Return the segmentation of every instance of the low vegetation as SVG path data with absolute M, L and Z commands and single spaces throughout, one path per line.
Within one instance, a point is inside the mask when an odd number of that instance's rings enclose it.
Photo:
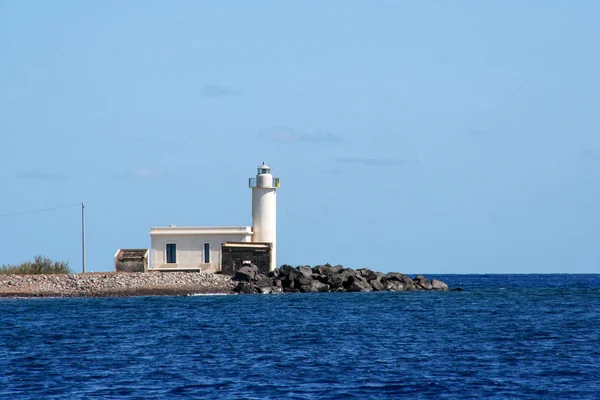
M 43 256 L 36 256 L 33 262 L 29 261 L 23 263 L 19 265 L 3 265 L 0 268 L 0 274 L 21 274 L 25 275 L 40 274 L 71 274 L 72 272 L 67 262 L 61 262 L 57 261 L 55 262 L 48 258 Z

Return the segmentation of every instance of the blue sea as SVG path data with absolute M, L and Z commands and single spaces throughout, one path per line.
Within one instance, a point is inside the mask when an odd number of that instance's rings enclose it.
M 0 399 L 166 399 L 189 398 L 228 399 L 370 399 L 398 398 L 419 399 L 600 399 L 600 275 L 430 275 L 464 291 L 384 293 L 325 293 L 303 294 L 82 299 L 0 299 Z

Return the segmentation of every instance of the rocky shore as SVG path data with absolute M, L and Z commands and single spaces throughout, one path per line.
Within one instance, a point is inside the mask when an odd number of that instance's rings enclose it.
M 412 279 L 406 275 L 395 272 L 383 273 L 373 271 L 367 268 L 354 270 L 350 268 L 345 268 L 341 265 L 333 266 L 327 264 L 313 267 L 305 266 L 294 267 L 286 265 L 271 272 L 267 275 L 261 274 L 257 267 L 252 265 L 243 266 L 236 272 L 232 279 L 238 282 L 234 290 L 239 293 L 251 294 L 256 293 L 300 292 L 358 292 L 389 291 L 398 292 L 402 291 L 435 290 L 447 291 L 448 287 L 444 282 L 437 280 L 430 280 L 420 275 Z
M 307 266 L 293 267 L 286 265 L 266 275 L 261 274 L 255 266 L 249 265 L 239 269 L 233 277 L 225 275 L 199 272 L 159 272 L 137 273 L 114 272 L 102 273 L 39 275 L 0 275 L 0 297 L 117 297 L 163 295 L 183 296 L 197 294 L 210 294 L 306 292 L 342 292 L 448 290 L 448 285 L 437 280 L 429 280 L 419 275 L 413 279 L 403 274 L 392 272 L 385 274 L 367 269 L 352 269 L 339 266 L 322 265 L 314 267 Z

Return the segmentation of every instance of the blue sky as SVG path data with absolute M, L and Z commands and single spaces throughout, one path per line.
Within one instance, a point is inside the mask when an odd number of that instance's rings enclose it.
M 394 1 L 390 0 L 270 1 L 32 1 L 0 0 L 0 182 L 3 188 L 0 215 L 86 202 L 89 271 L 111 271 L 114 251 L 120 247 L 149 247 L 149 227 L 169 225 L 251 225 L 251 193 L 246 181 L 264 159 L 283 181 L 278 196 L 278 262 L 296 265 L 330 263 L 409 273 L 511 273 L 600 272 L 600 51 L 600 3 L 593 1 Z M 39 253 L 67 262 L 80 271 L 80 210 L 75 207 L 45 213 L 0 217 L 0 264 L 24 261 Z

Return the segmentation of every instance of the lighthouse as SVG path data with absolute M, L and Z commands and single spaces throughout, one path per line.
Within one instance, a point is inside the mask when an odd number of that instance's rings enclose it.
M 252 190 L 252 226 L 187 226 L 171 225 L 150 228 L 151 247 L 148 255 L 139 257 L 139 268 L 144 269 L 144 262 L 149 263 L 148 270 L 159 271 L 190 271 L 219 272 L 233 276 L 238 269 L 249 263 L 256 266 L 261 273 L 267 274 L 276 268 L 276 191 L 280 187 L 278 178 L 274 178 L 270 167 L 263 162 L 258 168 L 257 176 L 249 179 L 249 186 Z M 115 269 L 123 263 L 119 255 L 122 249 L 115 254 Z
M 271 168 L 263 162 L 258 168 L 256 178 L 250 178 L 249 182 L 249 186 L 252 190 L 252 216 L 253 222 L 252 231 L 253 233 L 252 242 L 272 243 L 271 256 L 270 271 L 276 269 L 276 191 L 279 187 L 279 178 L 274 178 L 271 172 Z

